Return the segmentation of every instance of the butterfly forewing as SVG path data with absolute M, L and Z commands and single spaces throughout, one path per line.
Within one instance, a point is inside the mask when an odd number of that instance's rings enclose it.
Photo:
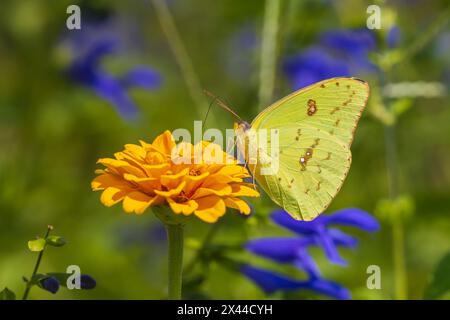
M 320 82 L 297 91 L 276 102 L 258 115 L 252 123 L 252 128 L 277 128 L 292 124 L 307 124 L 313 127 L 320 128 L 334 136 L 339 140 L 350 146 L 353 139 L 355 129 L 359 119 L 367 101 L 369 93 L 369 88 L 367 83 L 361 80 L 352 78 L 334 78 Z
M 311 220 L 324 211 L 329 205 L 341 187 L 350 167 L 351 159 L 351 153 L 349 148 L 353 139 L 354 131 L 368 96 L 368 85 L 364 82 L 350 78 L 333 78 L 300 90 L 281 100 L 261 113 L 252 124 L 253 129 L 277 129 L 279 133 L 279 169 L 277 173 L 272 175 L 260 175 L 260 164 L 250 168 L 260 184 L 274 201 L 281 206 L 295 218 L 303 220 Z

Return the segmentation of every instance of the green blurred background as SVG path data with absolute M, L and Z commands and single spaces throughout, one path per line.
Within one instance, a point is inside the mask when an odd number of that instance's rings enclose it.
M 69 242 L 64 248 L 50 248 L 45 252 L 41 271 L 64 271 L 68 265 L 75 264 L 97 280 L 97 288 L 89 291 L 62 290 L 56 295 L 34 288 L 30 294 L 33 299 L 158 299 L 166 297 L 167 269 L 164 230 L 151 212 L 138 216 L 125 214 L 120 207 L 106 208 L 99 201 L 100 194 L 91 191 L 90 186 L 98 158 L 110 156 L 128 143 L 135 143 L 140 139 L 149 142 L 166 129 L 193 128 L 193 120 L 203 120 L 209 100 L 203 96 L 204 106 L 194 103 L 152 5 L 145 1 L 86 1 L 1 0 L 0 8 L 0 287 L 8 286 L 20 296 L 24 287 L 21 277 L 31 273 L 36 257 L 26 246 L 28 240 L 44 233 L 48 223 L 54 225 L 56 234 L 64 236 Z M 420 299 L 438 261 L 450 248 L 450 108 L 448 95 L 449 65 L 449 25 L 437 29 L 412 56 L 389 72 L 389 82 L 413 81 L 440 82 L 446 89 L 439 97 L 412 97 L 405 103 L 410 107 L 398 117 L 396 125 L 396 155 L 400 194 L 407 196 L 406 206 L 411 216 L 403 222 L 409 298 Z M 201 86 L 223 97 L 245 119 L 251 120 L 258 112 L 260 50 L 265 1 L 186 0 L 166 0 L 167 6 L 172 14 Z M 139 45 L 122 54 L 109 56 L 101 62 L 106 71 L 116 74 L 136 64 L 149 66 L 162 76 L 162 85 L 154 90 L 132 89 L 128 92 L 140 111 L 136 120 L 124 120 L 109 102 L 99 97 L 90 89 L 71 80 L 65 71 L 74 53 L 67 50 L 62 40 L 71 31 L 66 30 L 67 6 L 71 4 L 79 4 L 82 14 L 82 29 L 87 15 L 96 17 L 113 16 L 136 27 Z M 362 1 L 281 1 L 277 49 L 275 88 L 271 102 L 293 91 L 281 68 L 283 58 L 314 43 L 318 34 L 328 29 L 365 28 L 368 2 Z M 349 207 L 358 207 L 376 214 L 381 200 L 389 196 L 386 162 L 385 125 L 376 115 L 379 102 L 374 97 L 380 91 L 378 79 L 369 75 L 367 79 L 374 92 L 358 128 L 353 146 L 353 164 L 343 188 L 328 211 Z M 330 264 L 319 250 L 313 253 L 324 275 L 348 287 L 356 299 L 390 299 L 394 297 L 394 273 L 392 255 L 392 230 L 388 221 L 381 219 L 381 231 L 373 235 L 361 234 L 359 247 L 354 251 L 342 251 L 350 266 L 344 268 Z M 403 33 L 399 48 L 408 48 L 446 8 L 448 1 L 379 1 L 384 17 L 396 23 Z M 252 200 L 255 214 L 247 220 L 229 212 L 222 220 L 213 243 L 238 243 L 250 238 L 288 233 L 273 225 L 267 216 L 274 207 L 267 199 Z M 191 295 L 217 299 L 256 299 L 267 297 L 253 283 L 211 261 L 208 277 Z M 186 262 L 192 257 L 211 225 L 197 221 L 187 226 Z M 382 290 L 366 289 L 366 267 L 373 264 L 380 265 L 382 273 Z M 214 108 L 207 127 L 232 128 L 233 119 L 222 110 Z M 247 29 L 254 37 L 249 46 L 239 44 L 235 37 Z M 251 255 L 242 252 L 237 254 L 242 260 L 254 263 L 265 263 Z M 382 50 L 374 53 L 374 59 L 383 55 Z M 293 269 L 278 267 L 288 272 Z

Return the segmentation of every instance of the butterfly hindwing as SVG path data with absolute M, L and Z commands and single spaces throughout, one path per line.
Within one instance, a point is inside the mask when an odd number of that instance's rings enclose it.
M 350 147 L 356 126 L 367 99 L 369 91 L 368 86 L 365 82 L 351 78 L 335 78 L 323 81 L 298 91 L 277 102 L 262 112 L 252 123 L 252 128 L 256 130 L 263 129 L 275 129 L 279 131 L 279 169 L 277 173 L 272 175 L 260 175 L 260 164 L 250 168 L 260 184 L 274 201 L 281 206 L 295 218 L 303 220 L 312 220 L 326 209 L 341 187 L 350 167 L 351 159 Z

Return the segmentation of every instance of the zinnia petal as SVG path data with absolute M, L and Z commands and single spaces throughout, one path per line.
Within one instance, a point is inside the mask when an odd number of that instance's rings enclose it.
M 238 198 L 232 197 L 228 197 L 224 199 L 225 203 L 226 206 L 235 209 L 240 211 L 238 212 L 245 214 L 245 215 L 249 215 L 251 213 L 251 209 L 249 205 L 243 200 Z
M 112 186 L 107 188 L 102 192 L 100 199 L 103 204 L 108 207 L 112 206 L 117 203 L 121 201 L 128 193 L 132 191 L 132 189 L 126 188 L 125 189 Z
M 110 170 L 120 175 L 124 173 L 129 173 L 133 174 L 137 176 L 143 176 L 144 172 L 140 169 L 131 165 L 126 161 L 113 159 L 109 158 L 102 158 L 96 162 L 104 165 Z
M 159 135 L 152 143 L 152 147 L 162 153 L 170 156 L 173 148 L 176 146 L 175 142 L 170 131 L 166 130 L 163 134 Z
M 152 197 L 149 196 L 143 193 L 138 191 L 134 191 L 126 195 L 123 201 L 123 208 L 125 212 L 130 213 L 142 214 L 149 206 L 156 202 L 159 198 L 158 196 Z
M 178 203 L 172 199 L 167 197 L 167 201 L 173 211 L 178 214 L 181 213 L 185 215 L 187 215 L 191 214 L 198 208 L 198 204 L 196 201 L 192 200 L 187 201 L 182 203 Z
M 181 182 L 175 189 L 171 189 L 167 191 L 154 190 L 155 193 L 166 198 L 175 196 L 180 194 L 186 184 L 186 182 Z
M 195 200 L 198 202 L 198 209 L 194 212 L 196 216 L 205 221 L 210 223 L 218 221 L 216 220 L 225 214 L 226 208 L 224 201 L 220 197 L 216 196 L 211 196 Z
M 160 176 L 161 184 L 170 189 L 174 188 L 174 187 L 179 185 L 179 183 L 185 175 L 186 176 L 189 172 L 189 168 L 186 168 L 176 174 L 165 174 Z
M 99 190 L 103 190 L 110 186 L 120 186 L 121 188 L 125 188 L 129 184 L 118 177 L 112 174 L 106 173 L 96 177 L 91 183 L 91 188 L 95 191 Z
M 240 197 L 244 196 L 251 197 L 257 197 L 260 195 L 258 191 L 257 191 L 253 188 L 243 184 L 233 184 L 232 187 L 233 190 L 232 195 L 235 197 Z
M 146 154 L 146 153 L 145 149 L 141 146 L 133 144 L 126 144 L 125 146 L 125 150 L 128 151 L 129 154 L 136 155 L 142 159 L 145 158 Z
M 211 185 L 207 187 L 202 187 L 197 189 L 192 198 L 196 199 L 197 198 L 201 198 L 206 196 L 213 195 L 221 196 L 221 197 L 230 195 L 232 191 L 232 187 L 227 184 L 218 184 L 216 185 Z

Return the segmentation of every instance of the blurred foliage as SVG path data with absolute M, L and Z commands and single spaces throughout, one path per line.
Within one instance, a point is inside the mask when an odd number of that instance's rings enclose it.
M 450 290 L 450 276 L 448 272 L 450 268 L 450 253 L 447 253 L 438 264 L 435 271 L 434 271 L 432 280 L 429 285 L 426 289 L 424 299 L 432 299 L 443 298 L 446 293 L 447 297 Z
M 28 274 L 36 256 L 26 249 L 26 241 L 48 224 L 53 224 L 68 241 L 66 251 L 47 253 L 41 268 L 48 270 L 64 270 L 69 264 L 77 264 L 97 280 L 97 289 L 74 293 L 69 290 L 60 293 L 55 299 L 145 299 L 166 297 L 167 276 L 165 236 L 158 221 L 150 211 L 142 216 L 125 215 L 120 207 L 105 208 L 90 188 L 98 158 L 111 155 L 125 144 L 142 140 L 150 141 L 165 129 L 192 128 L 193 120 L 203 119 L 204 115 L 197 113 L 152 7 L 145 1 L 1 0 L 0 13 L 0 151 L 0 286 L 19 293 L 25 288 L 20 276 Z M 380 211 L 410 212 L 414 202 L 415 215 L 406 222 L 406 259 L 410 298 L 421 298 L 431 272 L 439 260 L 450 248 L 450 125 L 449 96 L 394 101 L 394 112 L 401 115 L 397 122 L 397 154 L 401 193 L 410 195 L 392 203 L 383 200 L 388 194 L 385 161 L 383 124 L 369 112 L 365 112 L 358 128 L 352 148 L 353 162 L 348 178 L 329 210 L 347 207 L 359 207 L 373 213 L 377 207 Z M 257 113 L 259 41 L 264 8 L 264 1 L 247 1 L 167 0 L 202 86 L 223 97 L 245 119 L 252 119 Z M 140 33 L 138 49 L 126 55 L 108 57 L 103 64 L 113 74 L 135 64 L 149 64 L 163 76 L 163 84 L 158 91 L 132 90 L 131 95 L 141 113 L 136 121 L 124 121 L 112 106 L 88 89 L 72 82 L 65 73 L 71 55 L 60 45 L 66 31 L 66 7 L 76 3 L 82 7 L 82 25 L 85 18 L 115 16 L 137 27 Z M 365 27 L 367 1 L 318 1 L 283 1 L 277 63 L 281 66 L 282 58 L 314 43 L 317 35 L 324 30 Z M 342 253 L 349 262 L 347 269 L 331 265 L 320 252 L 313 252 L 324 275 L 348 287 L 356 299 L 392 298 L 393 280 L 389 223 L 383 220 L 382 230 L 373 236 L 361 235 L 359 248 L 352 254 Z M 185 297 L 258 299 L 266 297 L 254 284 L 221 265 L 220 260 L 204 260 L 186 274 Z M 390 70 L 388 81 L 439 81 L 449 85 L 448 27 L 435 35 L 416 54 Z M 227 245 L 238 244 L 250 238 L 287 233 L 268 221 L 267 214 L 276 207 L 266 198 L 252 202 L 254 213 L 248 220 L 230 211 L 222 220 L 212 243 Z M 400 1 L 386 3 L 387 16 L 403 31 L 400 48 L 404 48 L 448 6 L 447 1 Z M 196 220 L 187 226 L 186 265 L 195 256 L 196 250 L 212 226 Z M 366 267 L 372 264 L 380 265 L 382 273 L 382 290 L 366 290 Z M 216 123 L 208 122 L 208 127 L 231 128 L 233 119 L 218 108 L 214 108 Z M 276 77 L 275 98 L 281 98 L 291 90 L 280 68 Z M 234 40 L 243 29 L 255 33 L 254 49 L 249 49 Z M 263 265 L 269 263 L 242 251 L 233 251 L 242 260 Z M 271 298 L 304 298 L 312 295 L 300 293 L 276 294 Z M 48 292 L 35 290 L 29 297 L 37 299 L 55 298 Z M 367 78 L 375 93 L 382 91 L 375 79 Z M 369 111 L 378 103 L 376 94 L 369 104 Z M 295 274 L 298 270 L 277 266 Z M 245 63 L 238 68 L 233 63 Z

